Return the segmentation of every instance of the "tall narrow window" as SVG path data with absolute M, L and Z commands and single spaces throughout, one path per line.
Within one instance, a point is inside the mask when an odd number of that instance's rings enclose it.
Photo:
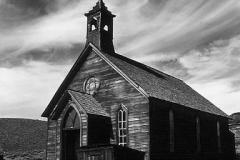
M 170 110 L 169 113 L 169 121 L 170 133 L 169 137 L 170 135 L 169 139 L 170 137 L 170 143 L 169 141 L 170 145 L 170 152 L 174 152 L 174 147 L 175 149 L 174 144 L 175 146 L 174 141 L 174 114 L 172 110 Z
M 217 141 L 218 144 L 218 152 L 221 153 L 221 139 L 220 128 L 220 124 L 218 120 L 217 125 L 217 136 L 218 140 L 217 138 L 218 142 Z
M 197 153 L 200 153 L 201 151 L 201 145 L 200 132 L 200 120 L 198 116 L 196 119 L 196 132 L 197 136 L 196 134 L 197 146 Z
M 119 109 L 118 113 L 118 117 L 117 115 L 118 119 L 118 144 L 122 146 L 126 146 L 127 144 L 127 109 L 123 106 Z

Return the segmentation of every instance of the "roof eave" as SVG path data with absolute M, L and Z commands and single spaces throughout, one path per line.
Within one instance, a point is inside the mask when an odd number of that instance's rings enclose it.
M 193 110 L 204 113 L 210 114 L 215 116 L 219 116 L 224 118 L 231 119 L 230 116 L 225 113 L 221 115 L 222 114 L 218 114 L 207 112 L 202 110 L 196 109 L 186 106 L 185 106 L 181 104 L 176 103 L 168 101 L 170 103 L 172 103 L 180 105 L 184 107 L 186 107 L 192 110 Z M 154 99 L 162 101 L 166 101 L 165 100 L 152 96 L 149 97 L 149 101 L 150 101 Z
M 90 45 L 86 45 L 85 48 L 84 48 L 76 62 L 75 62 L 73 66 L 62 83 L 58 89 L 55 93 L 53 97 L 44 111 L 41 115 L 41 117 L 47 117 L 45 118 L 49 117 L 49 116 L 54 108 L 55 108 L 54 104 L 56 104 L 59 98 L 60 95 L 61 97 L 61 93 L 65 91 L 66 90 L 68 85 L 66 84 L 72 77 L 71 75 L 73 74 L 77 67 L 80 63 L 83 58 L 88 52 L 89 48 L 90 50 Z

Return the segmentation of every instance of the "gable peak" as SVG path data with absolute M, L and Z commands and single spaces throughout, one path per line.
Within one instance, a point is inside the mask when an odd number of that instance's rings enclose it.
M 105 6 L 104 2 L 102 1 L 104 0 L 99 0 L 98 2 L 99 8 L 101 8 Z
M 91 14 L 94 14 L 100 11 L 103 12 L 107 13 L 113 17 L 115 17 L 115 15 L 112 15 L 112 14 L 108 9 L 103 1 L 104 0 L 98 0 L 98 1 L 94 7 L 89 12 L 85 14 L 87 16 Z

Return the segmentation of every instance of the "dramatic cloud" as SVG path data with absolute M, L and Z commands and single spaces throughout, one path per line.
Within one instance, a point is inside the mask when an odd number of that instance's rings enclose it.
M 0 91 L 1 89 L 0 95 L 1 99 L 0 104 L 1 104 L 0 111 L 0 117 L 17 117 L 40 118 L 40 115 L 43 110 L 44 106 L 46 106 L 62 81 L 68 70 L 69 70 L 70 66 L 60 65 L 56 65 L 52 66 L 45 63 L 39 62 L 32 62 L 24 66 L 12 68 L 0 68 L 0 76 L 1 74 L 0 83 Z
M 240 110 L 238 97 L 240 97 L 240 22 L 240 1 L 235 0 L 133 0 L 105 0 L 106 5 L 117 16 L 114 21 L 114 40 L 116 51 L 119 53 L 152 66 L 184 80 L 191 86 L 222 109 L 229 114 Z M 5 91 L 0 94 L 0 112 L 2 117 L 19 117 L 38 118 L 48 102 L 63 79 L 72 64 L 80 53 L 84 46 L 86 34 L 86 18 L 82 15 L 92 8 L 97 1 L 81 0 L 0 0 L 0 89 Z M 26 111 L 33 108 L 38 108 L 30 113 L 26 113 Z

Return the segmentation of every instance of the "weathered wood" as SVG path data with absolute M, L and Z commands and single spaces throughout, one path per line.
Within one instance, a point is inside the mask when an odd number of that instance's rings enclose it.
M 127 107 L 128 111 L 128 126 L 129 142 L 128 146 L 134 149 L 135 147 L 139 148 L 144 151 L 148 152 L 148 145 L 141 145 L 141 143 L 148 144 L 149 142 L 148 138 L 149 134 L 148 100 L 144 97 L 133 87 L 110 66 L 97 55 L 93 51 L 87 58 L 69 87 L 69 89 L 81 92 L 84 92 L 83 87 L 84 81 L 90 76 L 94 76 L 100 79 L 101 84 L 97 94 L 94 97 L 111 116 L 113 132 L 113 138 L 110 143 L 116 144 L 117 137 L 116 130 L 117 122 L 116 124 L 117 111 L 123 103 Z
M 93 51 L 86 59 L 79 71 L 73 79 L 73 80 L 69 86 L 68 89 L 81 92 L 84 92 L 83 86 L 85 81 L 88 77 L 93 76 L 99 79 L 101 83 L 99 89 L 97 93 L 94 97 L 101 105 L 110 115 L 111 119 L 112 135 L 111 144 L 117 144 L 117 112 L 122 103 L 128 110 L 128 147 L 133 149 L 137 149 L 146 152 L 145 156 L 148 157 L 149 147 L 149 115 L 148 100 L 132 86 L 122 77 L 110 66 L 97 55 Z M 81 125 L 82 123 L 81 131 L 82 137 L 81 135 L 82 146 L 88 145 L 88 120 L 86 115 L 81 115 Z M 57 142 L 55 147 L 56 151 L 57 158 L 61 158 L 61 125 L 60 125 L 64 115 L 65 109 L 58 120 L 58 124 L 57 130 L 56 137 L 55 139 Z M 50 140 L 54 142 L 54 139 Z M 55 129 L 57 127 L 53 126 Z M 94 131 L 97 133 L 98 131 Z
M 57 125 L 56 121 L 52 120 L 49 120 L 48 118 L 48 125 L 47 140 L 47 148 L 46 150 L 47 160 L 51 160 L 56 159 L 56 138 L 57 132 L 56 134 Z
M 232 136 L 229 131 L 228 124 L 228 119 L 226 118 L 186 108 L 182 106 L 168 102 L 155 99 L 150 99 L 150 149 L 151 147 L 150 158 L 152 160 L 165 159 L 171 160 L 172 159 L 194 160 L 192 159 L 210 160 L 212 159 L 217 160 L 221 159 L 226 160 L 230 159 L 233 160 L 233 155 L 234 150 L 232 146 Z M 175 148 L 173 153 L 169 148 L 171 144 L 170 138 L 171 120 L 171 114 L 168 113 L 172 110 L 174 111 L 174 144 Z M 223 152 L 219 152 L 219 147 L 221 146 L 221 151 Z M 219 122 L 219 126 L 218 128 L 217 122 Z
M 144 154 L 146 153 L 136 150 L 135 150 L 128 148 L 115 145 L 97 145 L 99 146 L 91 147 L 84 147 L 78 150 L 78 159 L 85 160 L 93 159 L 112 160 L 144 160 Z

